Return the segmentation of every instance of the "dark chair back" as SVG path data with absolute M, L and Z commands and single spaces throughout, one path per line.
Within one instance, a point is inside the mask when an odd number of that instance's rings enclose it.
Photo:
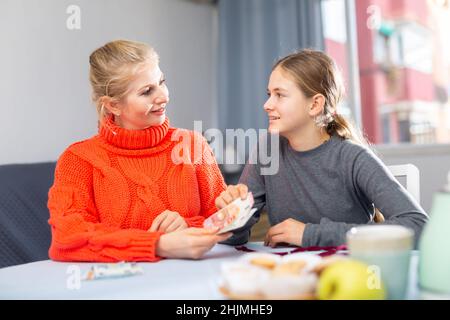
M 51 240 L 50 226 L 48 225 L 49 213 L 47 206 L 48 192 L 53 182 L 55 166 L 54 162 L 48 163 L 22 164 L 4 165 L 0 166 L 0 268 L 25 263 L 48 259 L 48 251 Z

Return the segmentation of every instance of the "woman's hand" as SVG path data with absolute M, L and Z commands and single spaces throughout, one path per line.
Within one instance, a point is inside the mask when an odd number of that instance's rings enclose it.
M 239 185 L 229 185 L 226 190 L 221 193 L 215 200 L 215 204 L 218 209 L 222 209 L 236 199 L 240 197 L 243 200 L 247 199 L 246 198 L 248 193 L 248 189 L 246 185 L 242 184 L 237 184 Z
M 278 224 L 270 228 L 267 233 L 265 239 L 264 243 L 266 246 L 275 247 L 277 244 L 282 243 L 292 244 L 294 245 L 301 246 L 304 231 L 305 227 L 305 224 L 296 220 L 289 218 Z
M 151 226 L 148 231 L 150 232 L 161 231 L 159 232 L 169 233 L 174 231 L 181 230 L 188 228 L 187 224 L 183 217 L 181 217 L 179 213 L 172 211 L 166 210 L 158 215 L 154 220 Z
M 210 229 L 192 228 L 185 229 L 161 235 L 161 236 L 157 244 L 156 253 L 159 257 L 176 258 L 199 259 L 217 243 L 228 239 L 233 233 L 228 233 L 217 235 L 218 228 Z

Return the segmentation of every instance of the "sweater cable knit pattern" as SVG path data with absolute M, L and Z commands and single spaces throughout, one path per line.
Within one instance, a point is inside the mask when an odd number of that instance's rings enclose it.
M 170 128 L 168 118 L 162 125 L 140 130 L 129 130 L 118 127 L 110 117 L 99 129 L 99 134 L 87 140 L 73 144 L 61 155 L 57 163 L 54 183 L 49 192 L 48 206 L 50 211 L 49 223 L 52 230 L 52 242 L 49 252 L 51 259 L 62 261 L 94 261 L 103 262 L 126 261 L 157 261 L 161 258 L 156 255 L 156 245 L 162 232 L 148 232 L 153 220 L 165 210 L 177 211 L 191 227 L 201 227 L 205 218 L 216 211 L 214 200 L 225 188 L 225 183 L 210 148 L 205 140 L 200 134 L 187 130 Z M 172 151 L 180 141 L 172 138 L 177 130 L 183 132 L 182 137 L 189 137 L 187 153 L 183 155 L 185 162 L 177 164 L 172 161 Z M 195 142 L 201 146 L 201 161 L 185 161 L 194 158 Z

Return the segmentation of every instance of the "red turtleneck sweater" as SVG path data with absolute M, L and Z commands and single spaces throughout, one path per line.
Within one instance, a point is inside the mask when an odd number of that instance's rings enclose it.
M 126 130 L 115 125 L 109 118 L 100 128 L 99 134 L 87 140 L 73 144 L 62 154 L 57 163 L 54 183 L 49 192 L 50 223 L 52 231 L 52 241 L 49 253 L 51 259 L 62 261 L 156 261 L 160 259 L 156 254 L 156 244 L 161 234 L 160 232 L 147 232 L 156 216 L 166 210 L 176 211 L 184 218 L 189 226 L 201 227 L 204 219 L 216 211 L 214 200 L 225 188 L 225 183 L 209 146 L 201 135 L 188 130 L 169 128 L 168 118 L 161 126 L 152 127 L 142 130 Z

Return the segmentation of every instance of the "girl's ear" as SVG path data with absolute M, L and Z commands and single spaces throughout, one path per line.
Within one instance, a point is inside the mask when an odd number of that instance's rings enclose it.
M 115 115 L 116 116 L 120 116 L 121 112 L 121 110 L 118 104 L 115 100 L 110 97 L 106 96 L 105 96 L 101 98 L 101 102 L 104 108 L 110 113 Z
M 311 103 L 309 110 L 309 115 L 313 117 L 323 114 L 325 106 L 325 97 L 321 94 L 317 94 L 310 99 Z

